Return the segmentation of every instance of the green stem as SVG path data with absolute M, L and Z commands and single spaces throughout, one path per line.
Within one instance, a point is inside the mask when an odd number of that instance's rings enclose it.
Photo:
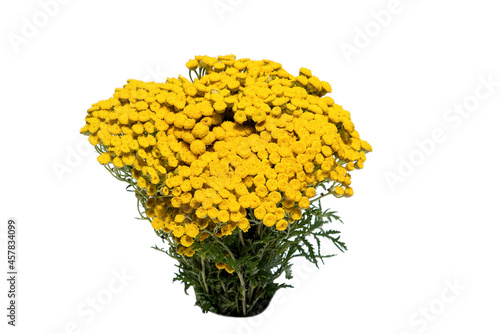
M 246 294 L 245 283 L 242 275 L 240 274 L 242 273 L 237 272 L 238 277 L 239 277 L 242 288 L 242 299 L 243 297 L 242 303 L 243 315 L 245 316 L 247 315 L 246 302 Z
M 243 297 L 242 304 L 243 310 L 243 314 L 245 317 L 247 313 L 246 306 L 246 294 L 245 283 L 242 274 L 237 269 L 239 268 L 234 268 L 239 278 L 241 286 L 242 286 L 242 299 Z M 221 245 L 230 256 L 235 263 L 236 259 L 234 255 L 224 242 L 220 241 L 221 240 L 211 233 L 209 232 L 207 233 L 212 234 L 213 238 Z
M 248 302 L 251 306 L 253 303 L 253 294 L 255 287 L 250 281 L 250 288 L 248 294 Z
M 314 203 L 314 202 L 319 200 L 329 195 L 333 194 L 333 191 L 329 191 L 326 193 L 321 195 L 314 199 L 310 201 L 310 203 Z
M 241 229 L 239 232 L 238 232 L 241 243 L 243 247 L 245 247 L 245 243 L 244 240 Z
M 202 256 L 201 260 L 202 268 L 202 278 L 204 286 L 205 291 L 208 295 L 208 287 L 206 282 L 205 271 L 204 260 Z
M 257 228 L 257 234 L 259 239 L 261 239 L 262 231 L 263 227 L 263 223 L 261 222 L 259 222 Z

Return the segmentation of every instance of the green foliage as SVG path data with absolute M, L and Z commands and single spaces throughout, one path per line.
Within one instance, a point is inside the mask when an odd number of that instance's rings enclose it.
M 193 246 L 196 250 L 195 256 L 178 255 L 176 246 L 169 235 L 161 231 L 156 231 L 165 244 L 166 248 L 152 247 L 167 254 L 178 261 L 178 269 L 174 281 L 182 282 L 186 292 L 192 286 L 196 296 L 196 305 L 200 306 L 203 312 L 213 312 L 219 314 L 234 316 L 250 316 L 263 312 L 278 289 L 292 286 L 274 283 L 283 273 L 287 279 L 292 279 L 292 259 L 301 256 L 317 266 L 325 259 L 336 255 L 329 253 L 322 253 L 322 242 L 332 242 L 342 253 L 348 248 L 339 240 L 339 231 L 326 228 L 326 224 L 341 220 L 333 211 L 321 209 L 320 200 L 305 210 L 301 219 L 289 225 L 285 231 L 279 231 L 274 228 L 265 227 L 262 222 L 254 219 L 251 209 L 248 217 L 251 222 L 251 229 L 245 233 L 237 229 L 231 235 L 220 238 L 212 234 L 202 242 L 196 242 Z M 215 267 L 215 263 L 226 263 L 230 268 L 234 268 L 233 274 Z

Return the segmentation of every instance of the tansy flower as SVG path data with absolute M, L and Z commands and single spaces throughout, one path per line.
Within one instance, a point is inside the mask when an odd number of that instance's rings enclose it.
M 147 182 L 145 178 L 141 177 L 137 180 L 137 185 L 141 188 L 146 188 L 147 184 Z
M 244 208 L 249 208 L 251 204 L 251 201 L 249 195 L 244 195 L 240 197 L 239 196 L 239 201 L 240 205 Z
M 202 123 L 197 123 L 192 129 L 191 133 L 197 138 L 202 138 L 206 136 L 209 132 L 210 131 L 208 126 Z
M 149 184 L 151 185 L 148 185 L 146 189 L 147 189 L 147 194 L 150 196 L 152 196 L 156 194 L 156 186 L 153 184 Z
M 213 106 L 214 110 L 220 113 L 225 111 L 226 107 L 227 109 L 227 104 L 223 101 L 217 101 Z
M 305 209 L 309 208 L 310 204 L 310 202 L 308 198 L 307 197 L 303 197 L 299 200 L 298 204 L 301 209 Z
M 81 132 L 89 137 L 89 141 L 101 153 L 97 159 L 102 164 L 114 163 L 113 170 L 130 176 L 131 182 L 137 182 L 137 196 L 154 199 L 145 209 L 153 228 L 172 234 L 179 253 L 188 256 L 195 256 L 192 238 L 206 239 L 210 234 L 199 231 L 205 229 L 220 237 L 231 234 L 237 226 L 244 232 L 249 230 L 248 209 L 252 209 L 256 219 L 264 221 L 266 226 L 285 231 L 289 223 L 301 218 L 302 212 L 310 207 L 310 199 L 316 196 L 316 187 L 325 180 L 338 182 L 333 195 L 349 197 L 353 195 L 350 172 L 363 167 L 367 152 L 372 150 L 370 144 L 360 138 L 351 120 L 350 114 L 325 94 L 331 92 L 331 86 L 313 75 L 309 69 L 301 68 L 298 76 L 292 76 L 277 63 L 270 61 L 254 61 L 229 55 L 217 57 L 197 56 L 185 64 L 192 71 L 202 66 L 204 75 L 192 82 L 184 77 L 169 78 L 163 83 L 148 83 L 130 79 L 124 87 L 116 90 L 112 98 L 98 102 L 89 109 Z M 228 272 L 235 270 L 223 265 Z
M 282 208 L 277 208 L 275 212 L 274 213 L 275 216 L 277 220 L 283 219 L 285 217 L 286 213 L 284 209 Z
M 344 188 L 340 187 L 342 186 L 337 186 L 337 188 L 336 186 L 334 190 L 335 194 L 336 194 L 340 196 L 342 196 L 344 193 Z
M 275 191 L 273 191 L 269 193 L 268 198 L 270 201 L 276 204 L 280 202 L 282 197 L 282 196 L 279 192 Z
M 320 91 L 323 87 L 320 80 L 317 77 L 313 76 L 308 79 L 308 83 L 312 86 L 317 90 Z M 331 88 L 330 89 L 331 91 Z
M 136 134 L 142 134 L 144 132 L 144 128 L 142 124 L 141 123 L 137 123 L 132 126 L 133 133 L 134 132 Z
M 171 199 L 171 203 L 172 207 L 177 208 L 179 208 L 181 206 L 182 202 L 181 198 L 177 197 L 175 197 Z
M 179 225 L 177 225 L 172 229 L 174 236 L 179 238 L 183 236 L 185 232 L 184 227 Z
M 299 72 L 300 74 L 305 76 L 307 77 L 311 77 L 311 75 L 312 75 L 310 70 L 306 68 L 302 67 L 299 70 Z
M 201 66 L 208 67 L 212 67 L 214 65 L 218 62 L 217 58 L 214 57 L 204 56 L 201 61 Z
M 135 156 L 132 154 L 125 154 L 122 158 L 123 163 L 127 165 L 131 166 L 133 165 L 135 160 Z
M 239 212 L 240 208 L 240 204 L 234 199 L 231 199 L 228 204 L 228 207 L 231 212 Z
M 195 252 L 194 248 L 190 247 L 189 247 L 184 251 L 184 255 L 188 257 L 192 257 L 195 253 Z M 182 242 L 182 239 L 181 240 Z
M 268 190 L 272 192 L 273 191 L 277 190 L 278 186 L 278 182 L 276 180 L 272 179 L 268 179 L 266 183 L 267 190 Z M 266 195 L 267 193 L 267 191 L 266 190 Z M 261 197 L 263 197 L 262 195 Z
M 198 65 L 198 61 L 195 59 L 191 59 L 193 60 L 189 60 L 186 64 L 186 67 L 191 70 L 194 70 Z
M 159 230 L 164 227 L 164 224 L 162 220 L 156 217 L 152 220 L 151 224 L 152 226 L 155 230 Z
M 227 224 L 226 224 L 222 226 L 220 231 L 222 235 L 222 236 L 226 236 L 231 234 L 233 229 L 232 229 L 231 225 Z
M 194 239 L 193 238 L 187 235 L 183 235 L 181 238 L 181 244 L 186 247 L 188 247 L 192 245 L 194 241 Z
M 192 198 L 192 194 L 188 192 L 187 193 L 183 193 L 180 198 L 181 198 L 182 205 L 183 204 L 189 204 L 191 202 Z
M 262 198 L 266 196 L 268 193 L 268 189 L 263 185 L 261 185 L 256 187 L 255 192 L 258 196 Z
M 289 186 L 291 189 L 295 190 L 299 190 L 301 186 L 300 181 L 296 180 L 298 179 L 294 179 L 290 181 Z
M 193 238 L 195 238 L 199 233 L 199 229 L 197 225 L 192 223 L 191 224 L 187 224 L 185 227 L 185 233 L 189 236 Z
M 311 198 L 315 196 L 316 195 L 316 191 L 315 188 L 311 187 L 308 187 L 305 192 L 305 196 L 308 198 Z
M 269 227 L 273 226 L 276 222 L 276 217 L 275 215 L 271 213 L 266 213 L 262 221 L 264 225 Z
M 181 245 L 180 244 L 177 248 L 177 253 L 180 255 L 184 255 L 185 250 L 186 252 L 186 247 L 185 247 Z
M 276 224 L 276 228 L 277 230 L 282 231 L 286 230 L 287 226 L 288 226 L 288 222 L 286 220 L 283 219 L 279 220 Z
M 266 183 L 266 179 L 264 175 L 260 174 L 256 176 L 255 176 L 253 180 L 253 183 L 257 186 L 264 185 Z
M 249 195 L 250 201 L 250 208 L 255 208 L 260 205 L 261 201 L 259 197 L 256 195 L 252 193 Z
M 199 234 L 201 235 L 198 237 L 200 242 L 201 242 L 206 239 L 210 236 L 209 233 L 205 232 L 201 233 L 203 234 Z
M 264 110 L 259 110 L 261 109 L 257 110 L 256 110 L 254 114 L 252 115 L 252 119 L 255 123 L 259 123 L 264 121 L 265 120 L 267 115 L 266 114 Z
M 240 220 L 239 219 L 238 226 L 243 232 L 247 232 L 249 230 L 250 226 L 249 220 L 246 218 L 244 218 Z
M 325 81 L 321 81 L 322 88 L 326 93 L 330 93 L 332 92 L 332 88 L 330 84 L 329 83 Z M 333 104 L 333 99 L 332 102 L 331 104 Z
M 240 85 L 240 82 L 236 80 L 232 80 L 227 83 L 227 85 L 228 89 L 232 90 L 236 90 Z
M 174 197 L 177 197 L 181 195 L 182 193 L 182 189 L 181 191 L 180 187 L 175 187 L 171 192 Z
M 106 153 L 108 152 L 100 154 L 98 158 L 97 159 L 100 164 L 107 164 L 111 161 L 111 157 L 110 153 Z
M 206 209 L 202 207 L 201 207 L 197 209 L 196 210 L 196 217 L 200 218 L 204 218 L 207 214 L 207 209 Z
M 213 65 L 213 66 L 215 70 L 220 71 L 224 70 L 226 66 L 225 65 L 225 64 L 221 62 L 218 62 Z
M 302 211 L 300 209 L 296 208 L 295 208 L 291 211 L 290 215 L 293 220 L 297 220 L 301 219 L 302 215 Z
M 221 222 L 228 222 L 230 217 L 229 212 L 225 210 L 220 210 L 217 217 Z
M 262 206 L 258 206 L 254 211 L 254 215 L 256 219 L 260 220 L 264 219 L 264 217 L 266 214 L 267 213 L 265 208 Z
M 307 173 L 312 173 L 314 171 L 315 165 L 311 162 L 307 162 L 304 166 L 304 171 Z
M 244 111 L 240 110 L 238 110 L 234 115 L 234 120 L 239 123 L 242 124 L 246 121 L 247 117 L 247 116 Z
M 212 207 L 207 210 L 207 212 L 208 216 L 212 219 L 216 218 L 218 216 L 219 212 L 217 208 L 212 206 Z
M 206 145 L 200 140 L 194 140 L 190 145 L 190 151 L 197 155 L 201 155 L 201 154 L 205 153 L 206 149 Z

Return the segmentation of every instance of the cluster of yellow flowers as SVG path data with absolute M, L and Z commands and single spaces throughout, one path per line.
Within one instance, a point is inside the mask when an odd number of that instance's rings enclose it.
M 350 118 L 350 114 L 325 94 L 332 92 L 328 82 L 321 81 L 307 69 L 301 68 L 298 76 L 291 75 L 278 63 L 268 60 L 254 61 L 229 55 L 216 57 L 197 56 L 186 64 L 189 69 L 204 74 L 192 82 L 184 77 L 166 79 L 165 83 L 146 82 L 131 80 L 122 88 L 116 90 L 112 98 L 94 104 L 89 110 L 81 133 L 88 135 L 92 145 L 100 147 L 103 153 L 97 159 L 102 164 L 112 164 L 117 168 L 128 168 L 138 187 L 147 193 L 146 213 L 155 229 L 171 233 L 178 244 L 178 252 L 190 257 L 195 253 L 191 246 L 196 238 L 201 242 L 212 233 L 218 237 L 229 235 L 238 228 L 245 232 L 250 228 L 249 218 L 262 221 L 265 226 L 282 231 L 292 222 L 301 218 L 303 210 L 309 207 L 311 198 L 316 196 L 315 186 L 323 182 L 334 182 L 333 194 L 338 197 L 353 196 L 349 171 L 362 168 L 371 145 L 360 138 Z

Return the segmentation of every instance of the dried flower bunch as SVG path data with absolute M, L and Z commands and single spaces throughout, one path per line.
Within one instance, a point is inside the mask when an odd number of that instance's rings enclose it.
M 284 271 L 291 278 L 291 259 L 302 255 L 317 265 L 318 261 L 333 254 L 320 254 L 320 238 L 327 238 L 343 251 L 345 247 L 334 230 L 325 230 L 323 224 L 339 219 L 332 211 L 320 209 L 319 199 L 325 196 L 348 197 L 353 195 L 350 172 L 362 167 L 371 146 L 359 136 L 348 112 L 326 95 L 332 88 L 303 67 L 296 77 L 284 70 L 280 64 L 269 60 L 255 61 L 230 55 L 216 57 L 198 56 L 187 62 L 190 80 L 183 77 L 167 79 L 165 83 L 146 82 L 131 80 L 122 88 L 116 89 L 112 98 L 95 103 L 88 111 L 85 125 L 81 130 L 100 154 L 97 159 L 116 178 L 129 184 L 127 190 L 135 192 L 141 218 L 150 221 L 155 231 L 167 245 L 166 249 L 156 247 L 179 261 L 179 270 L 175 279 L 185 283 L 185 288 L 194 287 L 198 305 L 204 310 L 226 315 L 245 316 L 257 314 L 265 308 L 277 289 L 288 286 L 274 282 Z

